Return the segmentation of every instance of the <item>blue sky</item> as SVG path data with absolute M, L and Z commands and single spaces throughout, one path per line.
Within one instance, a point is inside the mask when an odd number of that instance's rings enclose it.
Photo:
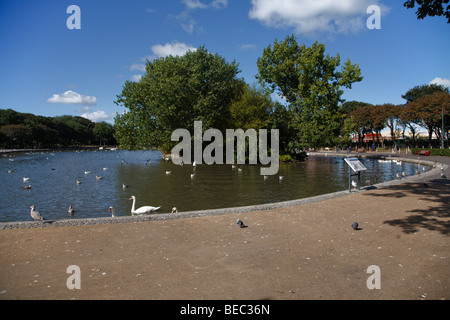
M 203 45 L 211 52 L 220 54 L 228 61 L 237 60 L 241 71 L 240 76 L 248 83 L 256 83 L 257 61 L 264 49 L 276 39 L 282 40 L 288 35 L 295 34 L 299 42 L 309 46 L 317 40 L 325 44 L 329 55 L 340 54 L 342 63 L 349 57 L 353 63 L 359 63 L 365 80 L 344 91 L 344 99 L 363 101 L 375 104 L 405 102 L 400 96 L 413 86 L 432 83 L 450 85 L 450 26 L 442 16 L 417 20 L 414 9 L 408 10 L 402 6 L 404 1 L 368 0 L 171 0 L 164 1 L 146 0 L 0 0 L 0 108 L 46 116 L 79 115 L 95 121 L 113 122 L 115 114 L 124 110 L 113 103 L 126 80 L 135 80 L 144 74 L 145 59 L 151 59 L 169 54 L 180 54 Z M 366 11 L 369 5 L 377 5 L 381 10 L 381 29 L 367 29 L 366 21 L 372 15 Z M 80 29 L 68 29 L 67 21 L 73 15 L 66 10 L 71 4 L 80 7 Z

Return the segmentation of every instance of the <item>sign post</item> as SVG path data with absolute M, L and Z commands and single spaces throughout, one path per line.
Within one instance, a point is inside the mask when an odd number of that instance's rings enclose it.
M 361 179 L 360 175 L 361 171 L 364 171 L 368 169 L 360 162 L 358 158 L 346 158 L 344 159 L 349 166 L 350 167 L 349 172 L 349 192 L 351 192 L 352 183 L 352 176 L 358 176 L 357 189 L 360 190 L 360 183 Z

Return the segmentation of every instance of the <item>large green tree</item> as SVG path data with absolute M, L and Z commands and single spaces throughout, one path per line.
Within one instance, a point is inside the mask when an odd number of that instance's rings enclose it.
M 203 130 L 213 127 L 221 130 L 226 129 L 230 116 L 229 106 L 238 93 L 242 80 L 236 78 L 239 72 L 238 65 L 235 61 L 230 63 L 217 54 L 210 53 L 203 46 L 194 51 L 188 51 L 184 56 L 170 56 L 146 62 L 146 75 L 138 82 L 126 81 L 121 94 L 117 96 L 116 104 L 121 105 L 126 108 L 126 112 L 117 116 L 115 120 L 116 138 L 121 146 L 125 145 L 129 148 L 159 148 L 168 153 L 177 142 L 171 142 L 171 134 L 175 129 L 182 128 L 189 130 L 193 136 L 194 121 L 202 121 Z
M 349 58 L 341 67 L 341 60 L 339 54 L 333 57 L 325 53 L 325 45 L 316 42 L 309 48 L 305 44 L 299 45 L 294 35 L 286 37 L 283 41 L 275 40 L 273 44 L 264 49 L 263 54 L 257 61 L 259 73 L 257 77 L 261 84 L 265 85 L 286 99 L 294 113 L 294 122 L 297 134 L 296 141 L 299 147 L 318 147 L 334 145 L 339 141 L 344 117 L 338 107 L 342 102 L 343 88 L 351 88 L 353 83 L 361 81 L 362 77 L 359 65 L 351 63 Z

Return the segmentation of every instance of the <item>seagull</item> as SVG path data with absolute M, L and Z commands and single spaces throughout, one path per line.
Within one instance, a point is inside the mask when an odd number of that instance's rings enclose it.
M 352 183 L 353 188 L 357 188 L 357 182 L 356 182 L 352 180 L 351 185 Z
M 104 172 L 105 171 L 109 169 L 106 167 L 103 168 Z
M 28 177 L 23 177 L 23 182 L 27 182 L 29 179 Z
M 236 223 L 240 228 L 244 228 L 247 226 L 239 219 L 238 220 L 237 218 Z
M 166 175 L 170 175 L 171 173 L 171 171 L 166 171 Z
M 196 174 L 191 174 L 191 179 L 195 178 Z
M 110 206 L 108 210 L 108 212 L 112 212 L 112 213 L 111 217 L 115 217 L 115 210 L 114 206 Z
M 415 172 L 418 176 L 420 174 L 419 170 L 416 170 Z
M 75 212 L 72 206 L 73 205 L 69 205 L 68 212 L 70 216 L 73 216 Z
M 264 175 L 264 180 L 267 180 L 268 178 L 268 176 Z
M 129 185 L 123 183 L 123 187 L 122 185 L 123 191 L 124 189 L 129 187 Z
M 444 173 L 442 172 L 441 171 L 440 176 L 441 178 L 445 179 L 446 177 Z
M 15 171 L 13 170 L 8 170 L 8 173 L 13 173 Z
M 406 177 L 406 175 L 407 177 L 406 172 L 403 171 L 402 174 L 403 177 Z
M 26 185 L 28 186 L 23 186 L 22 189 L 24 190 L 31 189 L 31 185 Z
M 173 207 L 171 213 L 178 213 L 178 209 L 175 207 Z
M 30 216 L 31 214 L 31 216 L 35 221 L 40 220 L 46 220 L 35 210 L 35 206 L 33 205 L 29 207 L 31 208 Z
M 196 161 L 194 161 L 192 165 L 194 166 L 192 167 L 196 167 Z
M 104 178 L 100 176 L 96 176 L 96 180 L 100 180 Z
M 279 181 L 282 181 L 284 178 L 284 176 L 279 176 Z
M 358 230 L 358 222 L 354 222 L 352 225 L 352 227 L 354 230 Z
M 87 175 L 88 174 L 90 174 L 90 171 L 85 171 L 84 173 Z
M 81 184 L 81 181 L 80 180 L 76 180 L 76 184 Z

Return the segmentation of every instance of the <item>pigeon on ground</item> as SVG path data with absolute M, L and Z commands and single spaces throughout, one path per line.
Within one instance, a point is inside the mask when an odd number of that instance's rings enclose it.
M 354 222 L 352 225 L 352 227 L 354 230 L 358 230 L 358 225 L 359 227 L 358 222 Z
M 236 222 L 237 224 L 240 228 L 244 228 L 247 226 L 239 219 L 238 218 Z

